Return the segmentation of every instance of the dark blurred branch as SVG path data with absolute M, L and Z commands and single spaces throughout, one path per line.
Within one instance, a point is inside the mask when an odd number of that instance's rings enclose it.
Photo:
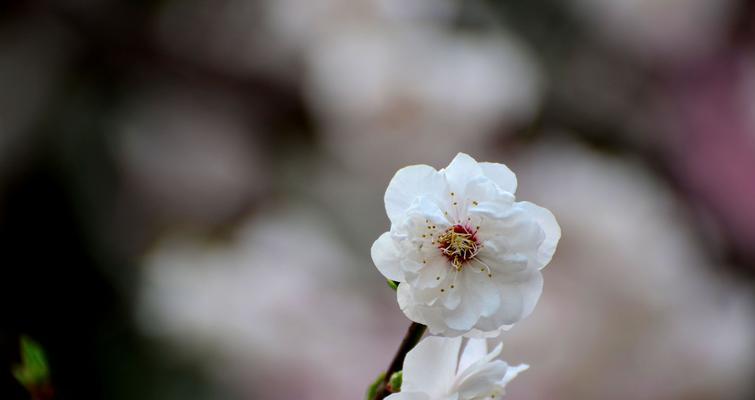
M 402 370 L 405 357 L 408 352 L 420 341 L 426 330 L 427 326 L 414 322 L 413 322 L 408 329 L 404 338 L 386 373 L 383 381 L 378 388 L 374 400 L 381 400 L 388 396 L 391 392 L 389 390 L 389 382 L 392 375 L 396 372 Z

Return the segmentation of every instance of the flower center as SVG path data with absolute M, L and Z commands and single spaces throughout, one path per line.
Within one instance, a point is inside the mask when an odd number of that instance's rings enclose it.
M 465 262 L 472 260 L 478 254 L 481 245 L 476 237 L 476 231 L 470 226 L 457 224 L 449 228 L 442 234 L 437 239 L 438 246 L 444 256 L 446 256 L 457 271 L 461 271 Z

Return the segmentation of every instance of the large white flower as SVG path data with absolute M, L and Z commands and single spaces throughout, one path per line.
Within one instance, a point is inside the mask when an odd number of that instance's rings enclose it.
M 460 152 L 446 169 L 436 170 L 428 165 L 414 165 L 399 170 L 390 182 L 385 195 L 386 209 L 392 228 L 376 240 L 371 251 L 374 263 L 386 278 L 400 282 L 397 294 L 399 305 L 410 320 L 427 325 L 432 333 L 453 336 L 497 331 L 504 326 L 513 324 L 531 313 L 541 294 L 543 282 L 540 270 L 550 262 L 561 234 L 560 229 L 553 215 L 547 210 L 528 202 L 515 202 L 516 177 L 504 164 L 479 162 Z
M 488 353 L 485 339 L 473 338 L 469 340 L 460 356 L 461 338 L 427 337 L 407 354 L 403 367 L 403 380 L 401 391 L 386 398 L 392 400 L 477 400 L 495 398 L 503 395 L 506 384 L 520 372 L 527 369 L 528 365 L 509 366 L 506 362 L 494 359 L 501 353 L 502 343 L 498 345 L 492 352 Z

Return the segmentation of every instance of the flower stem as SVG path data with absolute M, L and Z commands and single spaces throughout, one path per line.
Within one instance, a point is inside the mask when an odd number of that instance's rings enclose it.
M 379 386 L 374 400 L 381 400 L 388 396 L 390 392 L 388 389 L 391 376 L 396 372 L 402 370 L 404 361 L 406 355 L 420 340 L 424 334 L 427 328 L 425 325 L 413 322 L 409 327 L 405 336 L 385 375 L 383 382 Z

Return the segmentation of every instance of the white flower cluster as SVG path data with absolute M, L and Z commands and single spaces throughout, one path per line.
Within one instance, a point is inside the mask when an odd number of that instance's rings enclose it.
M 392 228 L 376 240 L 372 248 L 372 260 L 386 278 L 399 282 L 397 294 L 399 306 L 409 319 L 428 326 L 430 333 L 441 336 L 426 339 L 407 355 L 401 392 L 390 397 L 394 399 L 443 399 L 470 400 L 490 397 L 503 392 L 504 385 L 526 366 L 510 367 L 502 361 L 493 359 L 500 353 L 500 347 L 487 355 L 484 339 L 469 339 L 457 365 L 461 336 L 474 337 L 495 335 L 532 313 L 542 291 L 543 281 L 540 272 L 551 260 L 561 235 L 560 227 L 549 211 L 530 202 L 515 202 L 516 176 L 503 164 L 479 162 L 460 152 L 448 167 L 439 171 L 427 165 L 414 165 L 399 170 L 390 182 L 385 195 L 386 209 Z

